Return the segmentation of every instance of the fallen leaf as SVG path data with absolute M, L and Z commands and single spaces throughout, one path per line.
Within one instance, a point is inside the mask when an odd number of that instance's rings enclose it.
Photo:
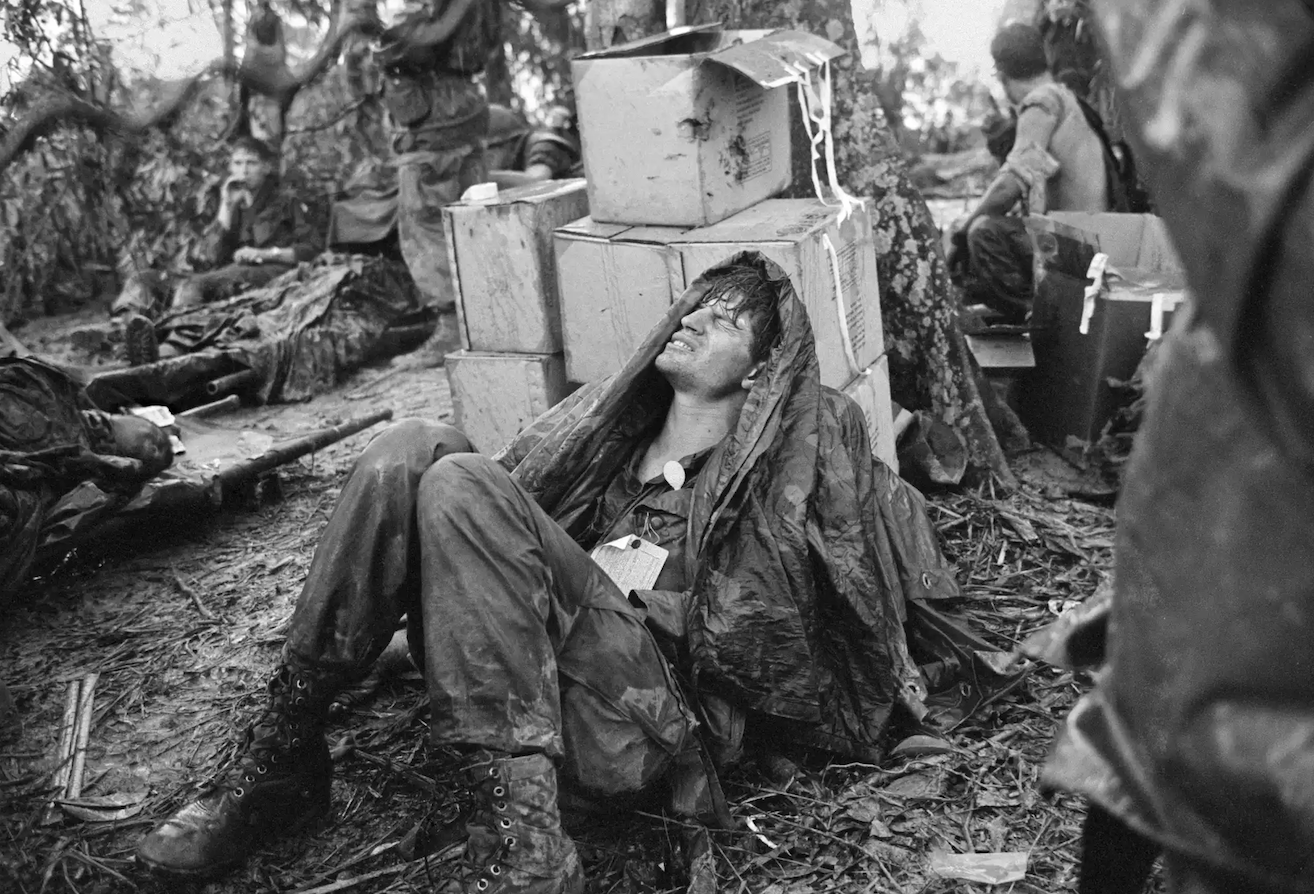
M 878 819 L 873 819 L 870 824 L 869 829 L 869 833 L 871 837 L 879 839 L 888 839 L 892 837 L 894 833 L 885 823 Z
M 990 808 L 1015 807 L 1019 805 L 1018 799 L 1010 793 L 999 789 L 982 789 L 977 792 L 974 803 L 977 808 Z
M 130 818 L 143 811 L 146 794 L 142 793 L 119 793 L 64 800 L 60 799 L 55 802 L 67 815 L 85 822 L 112 822 Z
M 932 754 L 943 754 L 952 753 L 958 750 L 955 746 L 942 738 L 926 735 L 912 735 L 902 740 L 892 749 L 891 754 L 911 757 Z
M 879 819 L 881 815 L 879 801 L 872 799 L 856 802 L 848 805 L 844 813 L 846 817 L 862 825 L 868 824 Z
M 863 849 L 869 856 L 887 866 L 902 866 L 911 863 L 914 856 L 911 850 L 877 840 L 869 840 L 862 845 Z
M 898 798 L 906 800 L 914 800 L 936 798 L 942 795 L 944 788 L 944 780 L 942 775 L 938 773 L 924 773 L 920 772 L 903 776 L 894 780 L 882 789 L 882 794 L 887 797 Z

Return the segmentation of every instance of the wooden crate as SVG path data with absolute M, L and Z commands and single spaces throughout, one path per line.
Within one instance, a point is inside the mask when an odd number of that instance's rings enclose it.
M 502 192 L 497 199 L 484 203 L 460 203 L 444 207 L 449 255 L 455 275 L 458 317 L 463 346 L 469 350 L 552 354 L 561 350 L 560 318 L 552 234 L 557 227 L 588 214 L 586 186 L 581 178 L 529 185 Z
M 509 443 L 523 428 L 568 395 L 563 354 L 542 354 L 477 352 L 466 350 L 449 355 L 446 360 L 446 369 L 452 394 L 455 422 L 480 452 L 490 455 Z

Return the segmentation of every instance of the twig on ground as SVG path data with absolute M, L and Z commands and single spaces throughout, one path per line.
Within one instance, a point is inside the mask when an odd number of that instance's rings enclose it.
M 184 582 L 179 575 L 176 574 L 171 576 L 171 581 L 180 594 L 189 598 L 201 616 L 208 620 L 217 620 L 217 616 L 204 605 L 195 589 Z

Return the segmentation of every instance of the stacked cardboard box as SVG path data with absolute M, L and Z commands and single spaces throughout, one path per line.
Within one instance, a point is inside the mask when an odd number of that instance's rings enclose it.
M 572 62 L 587 186 L 587 209 L 582 185 L 546 186 L 530 192 L 513 191 L 491 204 L 448 207 L 449 247 L 457 273 L 464 351 L 448 359 L 457 421 L 480 449 L 495 450 L 577 383 L 592 381 L 618 370 L 641 339 L 699 273 L 738 251 L 755 248 L 782 266 L 799 289 L 815 331 L 823 383 L 850 393 L 868 415 L 881 458 L 893 463 L 892 432 L 871 220 L 867 206 L 841 221 L 838 209 L 814 200 L 772 200 L 793 177 L 789 116 L 798 73 L 843 54 L 839 46 L 811 34 L 789 31 L 730 31 L 714 25 L 682 29 L 582 56 Z M 556 229 L 554 253 L 544 235 Z
M 477 448 L 490 454 L 505 445 L 524 426 L 568 394 L 562 350 L 561 327 L 552 234 L 556 228 L 587 213 L 587 195 L 583 179 L 573 179 L 532 185 L 506 191 L 490 201 L 454 204 L 444 207 L 449 256 L 456 271 L 458 322 L 464 350 L 447 357 L 447 372 L 452 392 L 455 421 Z
M 791 31 L 730 31 L 714 25 L 682 29 L 579 57 L 572 63 L 592 216 L 559 229 L 556 235 L 566 373 L 573 382 L 588 382 L 615 372 L 688 285 L 706 269 L 743 250 L 757 250 L 782 266 L 800 291 L 816 336 L 822 382 L 854 396 L 872 423 L 873 444 L 884 461 L 894 464 L 893 435 L 870 210 L 866 205 L 841 222 L 839 210 L 816 200 L 772 200 L 792 179 L 789 115 L 798 75 L 842 54 L 841 47 L 814 35 Z
M 703 271 L 742 250 L 757 250 L 781 266 L 798 288 L 814 331 L 822 383 L 854 396 L 872 424 L 872 445 L 881 459 L 894 467 L 892 424 L 873 234 L 869 205 L 863 202 L 842 222 L 839 209 L 814 199 L 768 199 L 713 225 L 697 228 L 609 225 L 587 218 L 558 229 L 555 235 L 566 374 L 574 382 L 594 381 L 618 370 L 640 340 Z

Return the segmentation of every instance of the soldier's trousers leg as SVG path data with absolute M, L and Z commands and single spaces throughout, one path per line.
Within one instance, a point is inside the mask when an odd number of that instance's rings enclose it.
M 230 264 L 213 270 L 191 275 L 182 279 L 174 290 L 170 307 L 176 309 L 223 300 L 248 290 L 265 285 L 278 276 L 292 269 L 291 265 L 270 263 L 266 264 Z
M 1033 296 L 1033 250 L 1022 219 L 1014 217 L 982 217 L 974 221 L 968 233 L 969 267 L 965 288 L 969 303 L 983 303 L 1004 315 L 1007 323 L 1022 323 L 1031 309 Z
M 418 611 L 420 547 L 416 515 L 416 498 L 422 476 L 440 457 L 472 449 L 466 437 L 452 426 L 415 419 L 397 422 L 372 439 L 354 465 L 319 541 L 290 625 L 286 647 L 287 657 L 299 666 L 335 672 L 348 678 L 365 673 L 388 643 L 402 614 Z
M 448 149 L 411 151 L 398 156 L 398 236 L 402 255 L 426 304 L 434 306 L 442 313 L 455 308 L 455 289 L 453 275 L 448 257 L 442 206 L 457 201 L 468 187 L 488 179 L 482 146 L 468 145 Z
M 481 747 L 512 753 L 542 752 L 557 758 L 569 781 L 596 795 L 638 791 L 659 776 L 691 741 L 690 715 L 651 633 L 618 587 L 498 464 L 475 454 L 445 456 L 423 476 L 417 509 L 421 542 L 424 663 L 431 697 L 432 731 L 436 742 Z
M 1091 801 L 1082 830 L 1082 854 L 1078 894 L 1142 894 L 1154 863 L 1161 851 L 1157 843 L 1142 836 L 1127 826 L 1116 817 Z

